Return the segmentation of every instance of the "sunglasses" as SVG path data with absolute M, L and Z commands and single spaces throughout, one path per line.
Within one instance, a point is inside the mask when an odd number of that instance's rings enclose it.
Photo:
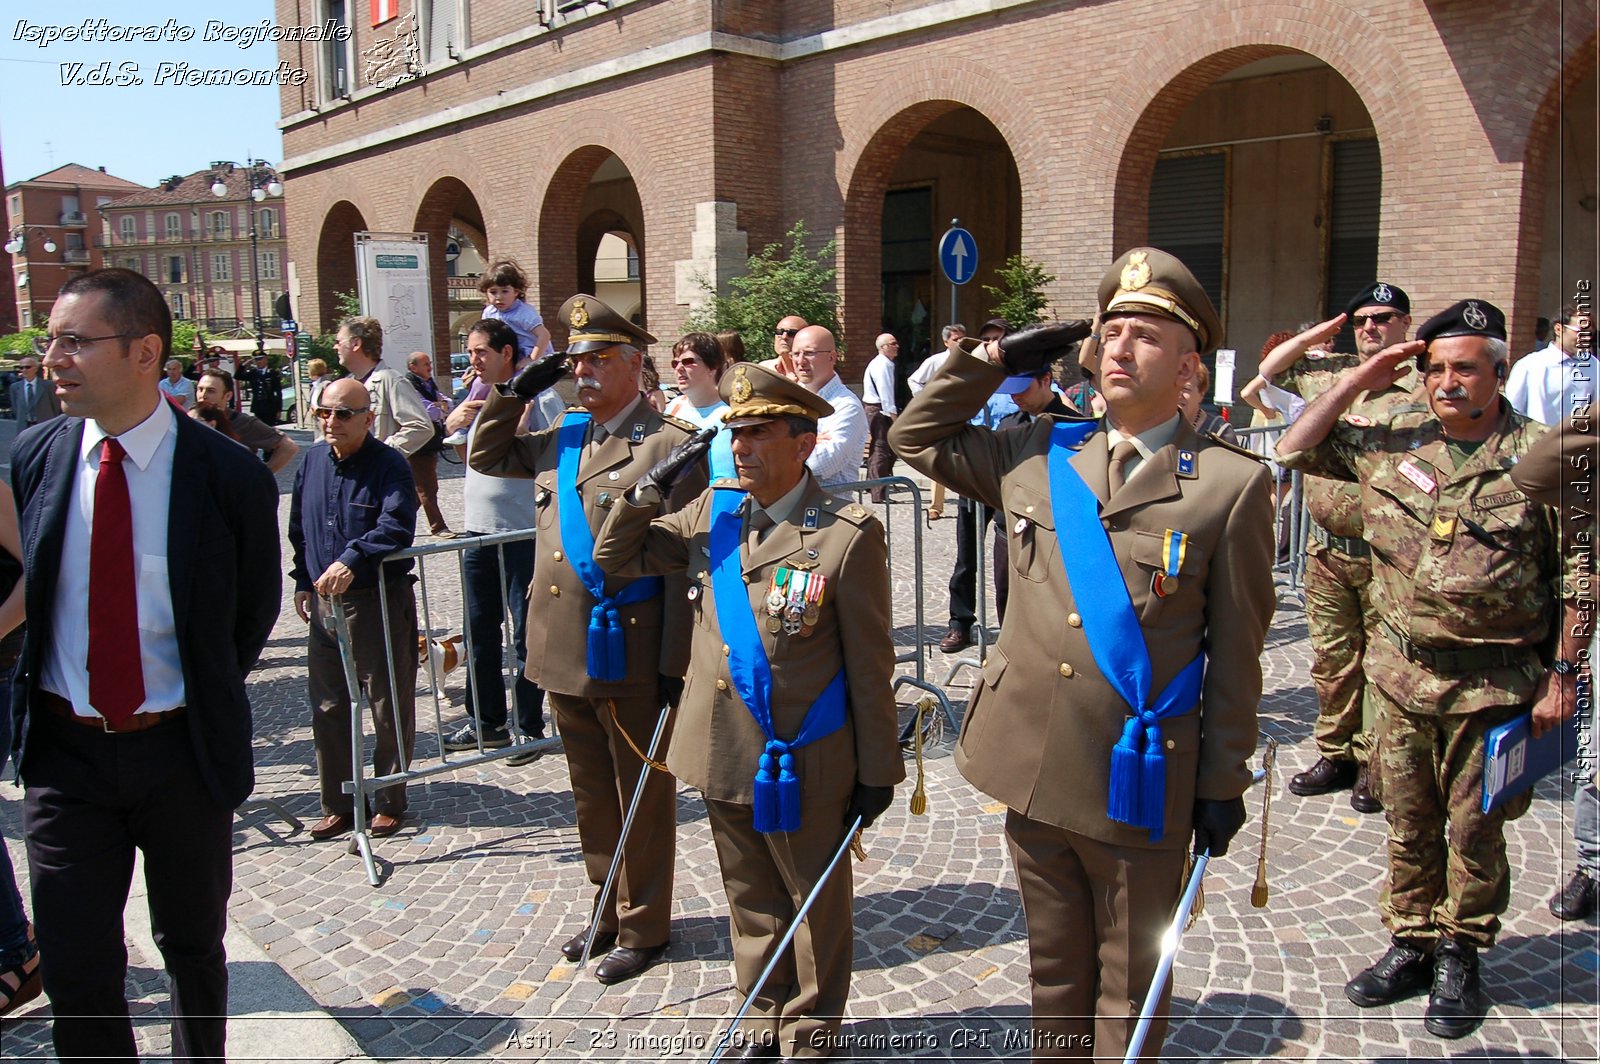
M 679 367 L 693 366 L 701 363 L 694 355 L 682 358 L 673 360 L 670 365 L 675 369 Z
M 342 407 L 336 408 L 319 408 L 312 409 L 313 416 L 319 420 L 331 417 L 341 422 L 346 422 L 356 415 L 367 412 L 371 407 L 353 408 Z
M 796 329 L 776 329 L 774 333 L 774 337 L 786 337 L 793 339 L 800 330 Z
M 1398 316 L 1398 312 L 1380 312 L 1367 315 L 1353 314 L 1350 320 L 1354 328 L 1359 329 L 1369 322 L 1375 325 L 1385 325 Z

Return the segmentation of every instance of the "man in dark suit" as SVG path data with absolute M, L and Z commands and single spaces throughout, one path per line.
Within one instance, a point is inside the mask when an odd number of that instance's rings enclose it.
M 29 356 L 19 361 L 20 378 L 9 386 L 10 405 L 19 430 L 54 417 L 61 411 L 51 383 L 39 377 L 39 359 Z
M 259 461 L 224 437 L 180 415 L 159 397 L 158 379 L 170 352 L 171 316 L 156 287 L 136 272 L 110 268 L 81 275 L 65 284 L 51 312 L 46 364 L 66 417 L 21 433 L 13 447 L 12 474 L 23 541 L 28 629 L 13 689 L 17 760 L 25 790 L 24 814 L 44 986 L 54 1008 L 53 1042 L 60 1058 L 135 1058 L 135 1045 L 123 988 L 127 961 L 122 922 L 136 848 L 142 851 L 153 928 L 170 976 L 175 1059 L 224 1055 L 227 972 L 222 942 L 232 875 L 231 812 L 253 789 L 250 712 L 244 685 L 278 615 L 280 592 L 275 480 Z

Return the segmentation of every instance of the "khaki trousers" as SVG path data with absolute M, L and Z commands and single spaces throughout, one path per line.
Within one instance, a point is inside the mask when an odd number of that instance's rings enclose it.
M 747 995 L 843 839 L 845 802 L 806 804 L 798 832 L 761 834 L 752 829 L 753 806 L 707 799 L 706 804 L 730 910 L 736 984 L 741 996 Z M 790 946 L 757 997 L 742 1031 L 746 1045 L 752 1040 L 776 1041 L 784 1058 L 820 1058 L 830 1056 L 848 998 L 853 950 L 853 881 L 848 854 L 829 877 Z
M 1029 935 L 1033 1059 L 1088 1057 L 1120 1059 L 1125 1052 L 1159 959 L 1162 937 L 1169 926 L 1180 897 L 1185 856 L 1182 850 L 1151 850 L 1111 845 L 1009 811 L 1006 826 Z M 1140 1060 L 1157 1061 L 1166 1030 L 1170 996 L 1170 980 L 1147 1034 Z
M 622 825 L 644 764 L 615 726 L 610 707 L 614 700 L 617 718 L 641 751 L 647 751 L 661 710 L 656 698 L 591 698 L 550 692 L 547 696 L 563 740 L 576 809 L 578 830 L 587 875 L 598 896 L 618 847 Z M 664 945 L 669 940 L 674 873 L 677 808 L 675 777 L 653 768 L 625 844 L 612 897 L 597 921 L 599 932 L 616 932 L 619 946 L 642 949 Z M 657 750 L 657 761 L 665 755 L 671 724 Z

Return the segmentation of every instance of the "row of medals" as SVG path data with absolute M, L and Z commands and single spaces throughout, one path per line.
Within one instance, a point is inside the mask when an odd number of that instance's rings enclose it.
M 781 631 L 789 635 L 811 636 L 820 615 L 820 605 L 826 586 L 826 578 L 818 572 L 778 567 L 772 575 L 765 601 L 768 632 L 775 635 Z

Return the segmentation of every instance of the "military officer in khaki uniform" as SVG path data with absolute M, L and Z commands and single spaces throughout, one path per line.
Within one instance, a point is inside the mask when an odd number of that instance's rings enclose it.
M 1364 541 L 1358 488 L 1352 484 L 1321 477 L 1307 477 L 1303 487 L 1311 522 L 1304 579 L 1308 631 L 1313 653 L 1311 673 L 1320 708 L 1313 732 L 1320 757 L 1309 769 L 1294 776 L 1287 787 L 1294 795 L 1311 796 L 1351 788 L 1351 807 L 1364 814 L 1382 812 L 1381 802 L 1372 789 L 1369 768 L 1373 723 L 1364 695 L 1366 680 L 1362 660 L 1378 619 L 1367 590 L 1371 576 L 1369 551 Z M 1364 360 L 1407 338 L 1411 322 L 1409 296 L 1399 285 L 1380 280 L 1365 286 L 1351 298 L 1344 313 L 1305 331 L 1271 352 L 1259 368 L 1264 380 L 1290 368 L 1311 346 L 1332 340 L 1347 321 L 1352 325 L 1358 353 Z M 1402 405 L 1423 412 L 1427 406 L 1412 395 L 1417 375 L 1409 373 L 1389 387 L 1358 397 L 1351 412 L 1375 419 Z M 1300 395 L 1308 404 L 1329 389 L 1340 371 L 1323 367 L 1316 368 L 1302 370 L 1296 379 Z
M 967 421 L 1007 375 L 1032 373 L 1090 331 L 1086 321 L 1039 327 L 951 358 L 890 429 L 894 450 L 919 471 L 995 508 L 1008 536 L 1010 603 L 998 643 L 990 649 L 955 754 L 958 768 L 978 789 L 1010 806 L 1006 826 L 1029 931 L 1034 1056 L 1122 1055 L 1159 958 L 1160 942 L 1179 897 L 1188 842 L 1219 857 L 1243 821 L 1262 682 L 1259 659 L 1273 607 L 1270 476 L 1259 460 L 1213 437 L 1200 437 L 1177 413 L 1180 392 L 1221 337 L 1220 322 L 1203 290 L 1180 261 L 1158 250 L 1139 247 L 1122 256 L 1102 280 L 1098 383 L 1108 407 L 1104 422 L 1042 417 L 1027 427 L 992 433 Z M 1156 1058 L 1167 1026 L 1165 996 L 1144 1045 L 1147 1057 Z
M 627 487 L 693 432 L 694 427 L 656 413 L 638 391 L 643 348 L 655 339 L 591 295 L 577 295 L 563 305 L 558 319 L 571 330 L 566 351 L 535 362 L 485 400 L 468 460 L 479 473 L 533 479 L 537 510 L 536 561 L 528 604 L 526 677 L 548 692 L 565 745 L 587 874 L 598 889 L 607 874 L 643 763 L 628 741 L 646 750 L 664 700 L 687 665 L 687 604 L 679 587 L 606 578 L 592 563 L 593 536 Z M 667 947 L 675 852 L 675 785 L 668 773 L 653 771 L 628 837 L 611 901 L 597 917 L 594 953 L 617 947 L 595 969 L 601 983 L 619 982 L 650 966 Z M 560 378 L 570 365 L 580 402 L 545 432 L 517 435 L 527 401 Z M 708 482 L 702 465 L 685 475 L 664 510 L 696 497 Z M 585 936 L 582 932 L 561 947 L 570 960 L 581 956 Z
M 1553 726 L 1573 711 L 1551 673 L 1578 660 L 1583 645 L 1571 634 L 1577 611 L 1567 601 L 1559 637 L 1551 631 L 1562 568 L 1554 513 L 1516 489 L 1509 472 L 1547 430 L 1512 410 L 1499 393 L 1507 358 L 1504 315 L 1486 300 L 1463 300 L 1423 324 L 1414 343 L 1395 345 L 1347 373 L 1285 434 L 1277 449 L 1283 465 L 1359 483 L 1380 631 L 1367 650 L 1368 697 L 1379 701 L 1377 749 L 1388 822 L 1388 872 L 1380 894 L 1380 912 L 1393 944 L 1380 960 L 1347 983 L 1346 996 L 1360 1007 L 1384 1006 L 1431 987 L 1423 1025 L 1437 1037 L 1462 1038 L 1483 1021 L 1477 950 L 1493 945 L 1511 891 L 1503 824 L 1527 808 L 1528 793 L 1483 813 L 1484 737 L 1490 729 L 1532 709 L 1536 729 Z M 1345 412 L 1356 395 L 1392 384 L 1402 361 L 1420 354 L 1431 417 L 1392 416 L 1382 420 Z
M 721 379 L 738 480 L 723 480 L 683 510 L 657 518 L 657 488 L 649 477 L 614 510 L 602 530 L 595 557 L 610 571 L 627 577 L 687 571 L 691 580 L 684 596 L 693 613 L 692 661 L 667 762 L 675 775 L 704 793 L 730 908 L 737 986 L 747 994 L 858 813 L 868 824 L 889 805 L 893 786 L 904 778 L 894 703 L 888 567 L 883 529 L 867 509 L 831 496 L 805 468 L 820 419 L 832 412 L 829 402 L 762 366 L 740 363 Z M 744 1058 L 828 1056 L 847 1002 L 852 955 L 852 884 L 848 858 L 829 877 L 790 949 L 756 999 Z M 763 821 L 763 754 L 784 761 L 798 778 L 797 820 L 772 831 Z M 748 685 L 764 665 L 770 674 L 758 691 Z

